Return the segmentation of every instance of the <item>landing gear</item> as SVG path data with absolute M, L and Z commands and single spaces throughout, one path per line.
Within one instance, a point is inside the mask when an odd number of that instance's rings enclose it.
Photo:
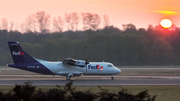
M 66 80 L 70 80 L 73 75 L 72 73 L 69 73 L 66 78 Z
M 111 80 L 114 80 L 114 75 L 111 75 Z
M 67 76 L 66 79 L 66 80 L 70 80 L 71 78 L 71 76 Z

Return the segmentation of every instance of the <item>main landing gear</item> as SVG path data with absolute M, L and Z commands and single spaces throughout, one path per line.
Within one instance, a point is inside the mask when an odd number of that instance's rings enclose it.
M 73 75 L 72 73 L 69 73 L 66 78 L 66 80 L 70 80 Z
M 114 80 L 114 75 L 111 75 L 111 80 Z
M 71 78 L 71 76 L 67 76 L 66 79 L 66 80 L 70 80 Z

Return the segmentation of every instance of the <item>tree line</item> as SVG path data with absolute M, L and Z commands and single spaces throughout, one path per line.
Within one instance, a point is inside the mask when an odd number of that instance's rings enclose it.
M 176 65 L 180 65 L 180 28 L 176 27 L 172 29 L 164 29 L 158 26 L 150 26 L 146 29 L 142 28 L 136 29 L 135 25 L 131 24 L 123 24 L 123 31 L 113 26 L 108 26 L 102 29 L 93 30 L 91 29 L 83 31 L 71 31 L 57 32 L 42 34 L 38 34 L 34 32 L 23 33 L 18 31 L 14 31 L 0 30 L 0 65 L 5 65 L 8 63 L 12 63 L 12 59 L 10 53 L 7 43 L 7 41 L 19 41 L 24 50 L 31 55 L 36 58 L 48 60 L 53 61 L 62 61 L 66 58 L 71 57 L 77 59 L 85 60 L 86 56 L 87 56 L 88 61 L 100 61 L 111 62 L 117 66 L 158 66 L 162 65 L 165 66 Z
M 2 30 L 6 30 L 11 31 L 16 30 L 23 33 L 27 33 L 31 32 L 39 34 L 42 34 L 56 32 L 61 32 L 69 30 L 74 31 L 85 30 L 89 30 L 89 29 L 93 30 L 97 30 L 98 28 L 102 28 L 110 25 L 109 17 L 106 15 L 101 16 L 95 13 L 85 12 L 79 14 L 75 12 L 67 13 L 64 14 L 64 16 L 52 17 L 47 13 L 43 11 L 40 11 L 33 14 L 31 14 L 21 23 L 16 23 L 16 24 L 12 21 L 7 20 L 9 19 L 3 18 L 1 19 L 0 24 L 0 29 Z M 103 25 L 100 24 L 102 23 Z

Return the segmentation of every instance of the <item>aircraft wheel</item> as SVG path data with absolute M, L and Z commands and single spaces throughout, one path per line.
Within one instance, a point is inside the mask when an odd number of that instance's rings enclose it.
M 111 75 L 111 80 L 114 80 L 114 75 Z
M 66 80 L 70 80 L 70 77 L 68 76 L 67 75 Z
M 66 80 L 70 80 L 71 78 L 71 76 L 67 76 L 66 79 Z

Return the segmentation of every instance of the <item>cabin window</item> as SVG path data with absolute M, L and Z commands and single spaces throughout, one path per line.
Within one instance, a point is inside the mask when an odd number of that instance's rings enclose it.
M 108 67 L 113 67 L 113 66 L 109 64 Z

